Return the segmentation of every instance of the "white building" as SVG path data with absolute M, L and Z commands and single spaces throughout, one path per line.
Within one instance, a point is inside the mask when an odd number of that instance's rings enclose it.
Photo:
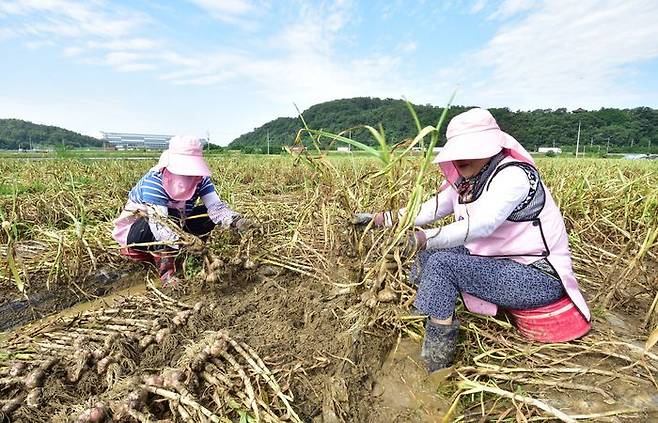
M 342 153 L 350 153 L 351 151 L 349 146 L 340 146 L 338 147 L 337 147 L 336 151 Z
M 158 149 L 163 150 L 167 148 L 169 140 L 174 136 L 172 135 L 138 134 L 139 133 L 121 133 L 101 132 L 101 139 L 120 150 L 143 149 Z
M 538 149 L 538 153 L 547 153 L 552 152 L 556 154 L 561 154 L 562 152 L 561 148 L 557 147 L 539 147 Z
M 163 150 L 167 148 L 169 141 L 174 135 L 138 134 L 140 133 L 118 133 L 102 132 L 101 130 L 99 139 L 115 147 L 119 150 L 148 149 L 154 149 Z M 202 139 L 202 144 L 206 145 L 208 140 Z

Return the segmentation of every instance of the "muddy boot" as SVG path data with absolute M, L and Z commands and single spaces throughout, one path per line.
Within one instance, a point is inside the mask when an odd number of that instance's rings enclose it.
M 176 257 L 168 255 L 154 255 L 155 263 L 158 270 L 163 289 L 164 288 L 171 288 L 177 286 L 178 279 L 175 275 L 176 269 Z
M 455 320 L 449 325 L 433 324 L 429 318 L 426 324 L 426 331 L 421 352 L 421 357 L 424 360 L 429 373 L 452 366 L 458 337 L 459 321 Z
M 149 253 L 145 251 L 138 250 L 133 248 L 124 247 L 120 249 L 120 254 L 135 261 L 149 263 L 153 263 L 153 256 Z

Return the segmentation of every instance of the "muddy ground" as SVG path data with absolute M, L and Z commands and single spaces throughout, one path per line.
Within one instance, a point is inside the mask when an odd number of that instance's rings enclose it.
M 126 263 L 126 269 L 115 269 L 107 268 L 95 272 L 90 276 L 75 284 L 64 285 L 58 284 L 51 289 L 30 289 L 29 285 L 24 296 L 15 290 L 9 287 L 0 291 L 0 331 L 7 331 L 72 307 L 77 304 L 85 303 L 96 299 L 100 299 L 116 291 L 138 285 L 143 279 L 146 270 L 144 266 L 132 263 Z M 34 286 L 42 287 L 46 284 L 34 283 Z
M 350 308 L 360 304 L 359 296 L 338 290 L 335 286 L 295 272 L 279 269 L 273 274 L 227 267 L 219 281 L 212 285 L 196 279 L 188 280 L 166 294 L 190 304 L 200 301 L 214 305 L 212 314 L 191 323 L 165 348 L 152 346 L 135 359 L 138 369 L 158 369 L 173 366 L 180 357 L 187 342 L 200 339 L 204 331 L 227 330 L 232 336 L 254 348 L 294 396 L 294 407 L 304 422 L 422 422 L 439 421 L 449 408 L 455 375 L 444 372 L 427 376 L 418 357 L 420 346 L 417 340 L 399 337 L 393 332 L 374 327 L 355 333 L 350 332 L 350 322 L 344 319 Z M 111 306 L 115 299 L 128 295 L 143 295 L 146 278 L 156 278 L 151 267 L 125 262 L 127 271 L 107 270 L 90 277 L 77 288 L 64 288 L 48 294 L 38 293 L 31 296 L 29 303 L 20 298 L 5 302 L 0 308 L 3 328 L 18 327 L 36 318 L 62 310 L 56 317 L 78 313 L 90 309 Z M 556 386 L 544 400 L 573 414 L 604 414 L 624 404 L 643 411 L 628 417 L 642 422 L 657 418 L 658 392 L 628 380 L 606 378 L 606 384 L 586 374 L 578 382 L 599 387 L 604 393 L 563 390 Z M 61 378 L 50 379 L 46 386 L 54 403 L 87 403 L 101 395 L 105 385 L 94 377 L 83 378 L 76 384 L 66 385 Z M 606 313 L 595 318 L 595 330 L 600 333 L 633 333 L 637 318 L 617 313 Z M 26 411 L 23 407 L 13 415 L 12 421 L 48 421 L 47 415 Z M 351 282 L 349 267 L 342 263 L 343 273 L 336 273 L 334 282 Z M 472 414 L 466 414 L 463 421 L 486 421 L 477 408 Z M 474 316 L 462 315 L 462 326 L 483 323 Z M 457 360 L 468 361 L 467 352 L 459 351 Z M 67 421 L 60 407 L 57 421 Z M 626 421 L 626 417 L 613 417 L 604 421 Z M 56 367 L 52 372 L 64 374 L 64 369 Z

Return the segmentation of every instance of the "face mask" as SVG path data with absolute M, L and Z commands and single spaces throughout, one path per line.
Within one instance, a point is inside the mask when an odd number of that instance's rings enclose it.
M 203 177 L 195 176 L 189 176 L 177 175 L 170 172 L 165 168 L 162 173 L 163 186 L 167 194 L 175 201 L 183 201 L 191 199 L 195 192 L 197 186 L 201 181 Z

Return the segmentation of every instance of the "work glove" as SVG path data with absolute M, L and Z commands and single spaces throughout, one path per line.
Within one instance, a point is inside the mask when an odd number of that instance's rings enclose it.
M 251 229 L 256 229 L 260 226 L 258 223 L 242 216 L 238 216 L 231 224 L 231 228 L 232 228 L 241 234 L 246 232 Z
M 372 221 L 374 226 L 379 227 L 384 225 L 384 213 L 379 213 L 357 212 L 352 217 L 351 223 L 356 226 L 366 226 Z
M 423 230 L 416 230 L 409 233 L 401 238 L 386 256 L 386 261 L 390 263 L 395 263 L 395 250 L 399 251 L 400 259 L 403 261 L 411 257 L 419 251 L 424 250 L 426 247 L 427 240 L 426 235 Z
M 354 225 L 359 226 L 364 226 L 370 223 L 373 217 L 373 213 L 362 212 L 358 212 L 353 215 L 351 223 Z

